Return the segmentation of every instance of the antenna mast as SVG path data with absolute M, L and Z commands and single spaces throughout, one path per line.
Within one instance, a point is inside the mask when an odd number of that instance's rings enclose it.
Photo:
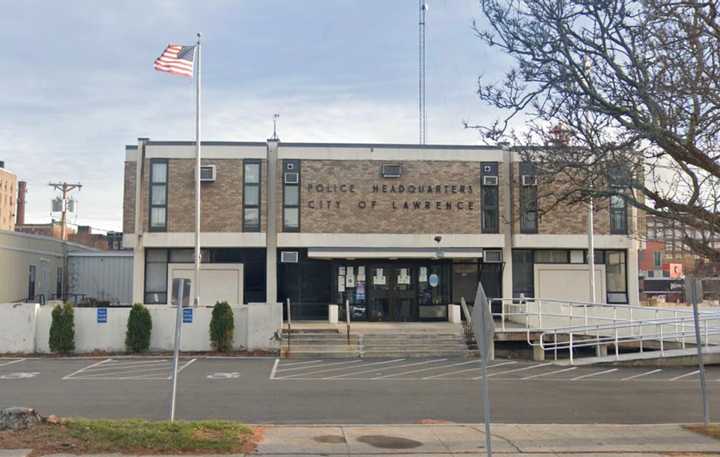
M 419 0 L 419 88 L 418 102 L 419 120 L 419 144 L 426 144 L 426 132 L 427 128 L 426 121 L 426 95 L 425 84 L 426 63 L 425 36 L 426 14 L 428 7 L 424 0 Z

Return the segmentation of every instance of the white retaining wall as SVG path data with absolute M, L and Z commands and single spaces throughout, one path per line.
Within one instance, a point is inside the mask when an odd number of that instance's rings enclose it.
M 49 353 L 49 333 L 53 306 L 32 304 L 0 304 L 0 353 Z M 107 323 L 97 323 L 97 308 L 74 308 L 76 353 L 101 352 L 125 352 L 125 336 L 130 308 L 107 308 Z M 268 305 L 263 303 L 233 306 L 235 326 L 233 348 L 237 350 L 260 351 L 272 351 L 279 349 L 279 344 L 273 337 L 282 325 L 282 304 Z M 182 323 L 182 351 L 210 351 L 209 326 L 213 309 L 208 307 L 193 308 L 192 323 Z M 150 345 L 150 351 L 173 351 L 176 308 L 161 306 L 149 306 L 153 326 Z

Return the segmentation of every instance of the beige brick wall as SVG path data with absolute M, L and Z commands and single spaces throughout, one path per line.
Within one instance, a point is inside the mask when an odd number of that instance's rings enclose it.
M 6 230 L 13 231 L 15 228 L 16 221 L 15 219 L 16 214 L 17 180 L 16 175 L 0 168 L 0 230 Z
M 582 203 L 570 205 L 564 203 L 555 205 L 556 201 L 554 196 L 562 195 L 566 188 L 564 184 L 558 180 L 543 184 L 541 179 L 538 185 L 538 207 L 540 213 L 538 227 L 538 234 L 587 234 L 587 220 L 588 212 L 586 204 Z M 600 200 L 595 199 L 594 204 L 594 234 L 610 234 L 610 221 L 608 209 L 608 201 L 604 199 Z M 513 233 L 520 233 L 520 196 L 521 180 L 519 170 L 519 163 L 515 162 L 513 166 Z
M 126 161 L 124 165 L 123 207 L 123 233 L 135 233 L 135 206 L 136 162 Z
M 402 178 L 381 178 L 382 161 L 359 161 L 303 160 L 301 166 L 301 232 L 317 233 L 480 233 L 480 162 L 402 161 Z M 418 186 L 441 186 L 441 193 L 417 193 Z M 333 192 L 318 192 L 317 185 L 333 188 Z M 345 192 L 340 191 L 341 184 L 347 186 Z M 379 186 L 379 191 L 373 191 L 373 185 Z M 411 186 L 415 186 L 415 193 L 410 193 Z M 400 192 L 400 186 L 404 186 L 404 192 Z M 387 186 L 384 193 L 381 186 Z
M 201 230 L 207 232 L 242 232 L 243 218 L 243 159 L 208 159 L 202 161 L 203 165 L 216 165 L 216 182 L 202 184 L 202 221 Z M 194 232 L 195 215 L 194 174 L 195 163 L 194 159 L 169 159 L 168 164 L 167 232 Z M 134 233 L 135 183 L 135 162 L 127 162 L 125 167 L 124 204 L 123 226 L 126 233 Z M 143 179 L 142 208 L 143 227 L 148 231 L 148 197 L 150 160 L 145 160 Z M 265 230 L 267 219 L 267 204 L 266 195 L 261 195 L 261 229 Z M 263 184 L 268 177 L 264 160 L 261 164 Z

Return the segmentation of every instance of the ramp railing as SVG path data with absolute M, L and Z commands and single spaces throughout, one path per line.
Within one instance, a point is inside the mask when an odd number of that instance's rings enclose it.
M 615 357 L 619 358 L 621 345 L 635 345 L 641 353 L 647 350 L 659 351 L 663 357 L 669 344 L 674 343 L 680 348 L 685 349 L 687 345 L 702 344 L 706 347 L 718 344 L 717 337 L 714 342 L 711 337 L 720 335 L 720 312 L 706 312 L 699 315 L 699 324 L 701 331 L 700 342 L 696 341 L 693 315 L 673 318 L 637 320 L 632 322 L 563 327 L 542 331 L 539 338 L 535 341 L 527 341 L 532 345 L 541 347 L 545 351 L 553 351 L 555 361 L 558 357 L 558 351 L 568 350 L 570 362 L 573 363 L 578 349 L 590 347 L 596 347 L 596 353 L 602 353 L 601 348 L 610 346 L 614 348 Z M 647 348 L 651 342 L 654 347 Z

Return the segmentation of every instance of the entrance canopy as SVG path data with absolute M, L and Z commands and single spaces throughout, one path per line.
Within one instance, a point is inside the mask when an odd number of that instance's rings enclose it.
M 352 247 L 342 248 L 319 247 L 319 248 L 308 248 L 308 257 L 315 258 L 370 259 L 386 258 L 397 259 L 411 259 L 461 258 L 483 258 L 483 248 L 442 248 L 438 249 L 432 248 L 356 248 Z

